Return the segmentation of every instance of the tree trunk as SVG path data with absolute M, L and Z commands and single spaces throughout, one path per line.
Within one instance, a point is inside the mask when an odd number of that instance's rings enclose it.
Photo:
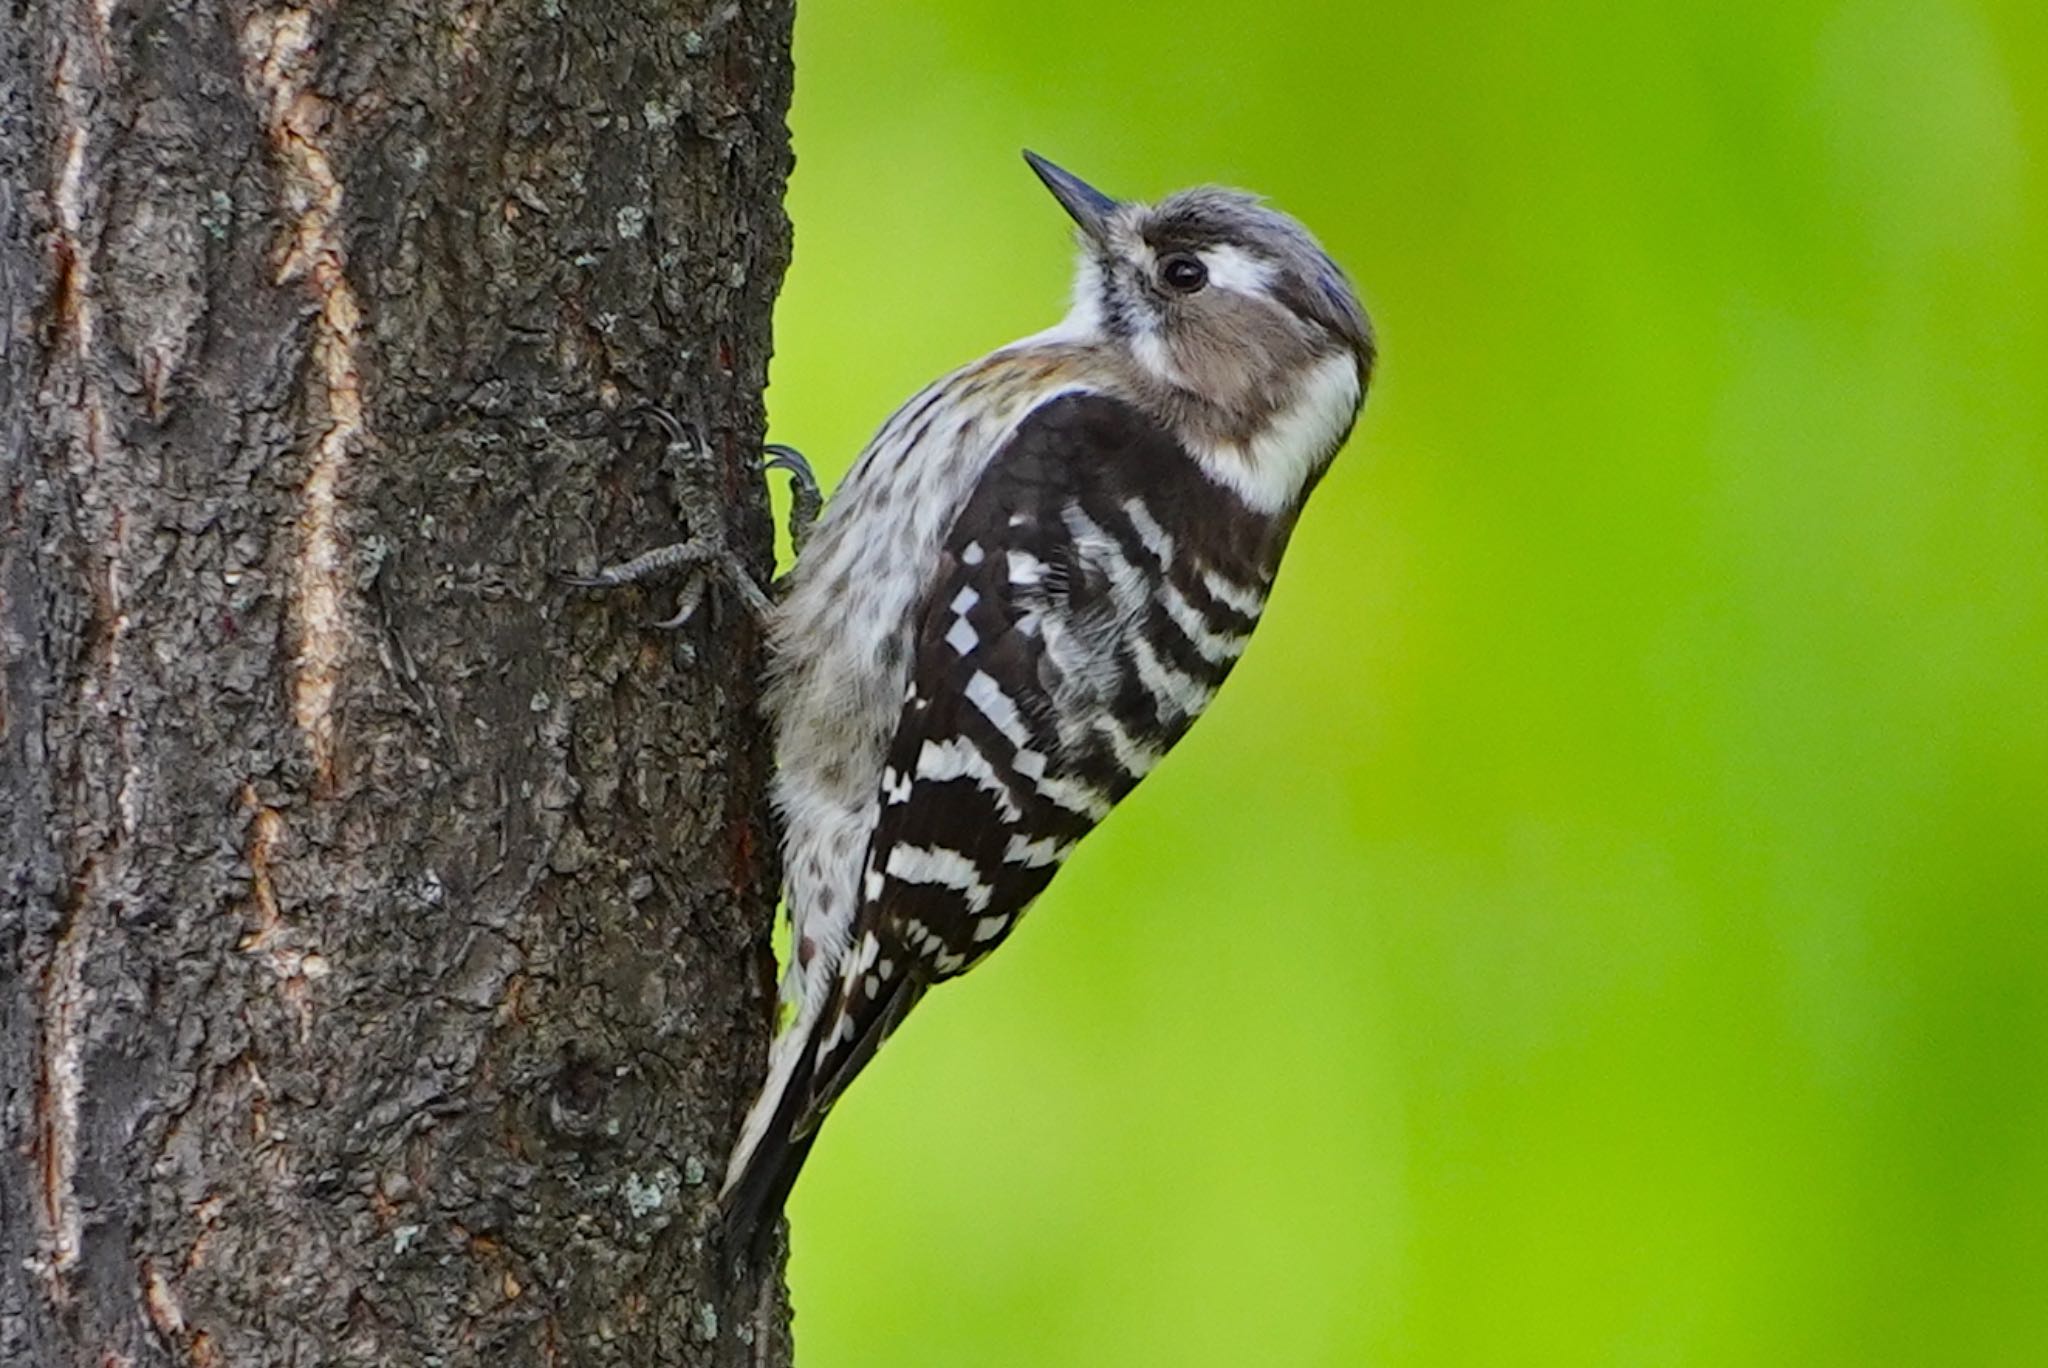
M 457 0 L 271 7 L 239 0 L 7 0 L 0 18 L 0 1161 L 0 1362 L 10 1365 L 787 1363 L 787 1312 L 778 1283 L 721 1285 L 703 1258 L 703 1210 L 766 1047 L 775 866 L 762 797 L 769 756 L 755 714 L 758 639 L 732 595 L 715 592 L 689 628 L 662 633 L 663 591 L 594 597 L 554 577 L 679 537 L 659 441 L 605 419 L 650 400 L 699 425 L 709 439 L 735 538 L 765 578 L 771 542 L 758 465 L 771 302 L 785 264 L 790 0 Z

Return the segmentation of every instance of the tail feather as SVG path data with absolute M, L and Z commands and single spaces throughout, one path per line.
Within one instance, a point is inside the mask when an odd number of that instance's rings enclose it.
M 823 997 L 815 997 L 772 1046 L 769 1071 L 735 1141 L 719 1197 L 720 1223 L 728 1246 L 735 1240 L 759 1239 L 772 1224 L 810 1148 L 810 1137 L 798 1137 L 797 1126 L 808 1106 L 816 1054 L 811 1042 L 824 1002 Z
M 744 1124 L 720 1194 L 720 1226 L 725 1247 L 736 1252 L 745 1244 L 758 1252 L 795 1183 L 827 1110 L 923 994 L 924 984 L 906 975 L 878 998 L 847 995 L 845 983 L 799 1019 L 774 1047 L 769 1075 Z
M 788 1132 L 792 1118 L 782 1116 L 789 1100 L 807 1095 L 814 1053 L 809 1044 L 824 1002 L 820 1000 L 806 1004 L 799 1016 L 772 1044 L 768 1073 L 741 1126 L 728 1162 L 721 1196 L 734 1190 L 778 1128 Z
M 745 1168 L 731 1176 L 720 1198 L 719 1232 L 722 1246 L 736 1256 L 743 1252 L 758 1260 L 817 1135 L 815 1129 L 799 1137 L 795 1133 L 795 1121 L 803 1100 L 801 1093 L 789 1093 Z
M 851 982 L 842 986 L 840 1007 L 824 1015 L 818 1033 L 829 1043 L 815 1051 L 810 1089 L 812 1100 L 807 1116 L 799 1120 L 798 1126 L 812 1130 L 921 998 L 926 986 L 914 976 L 903 976 L 876 997 L 863 997 L 853 991 Z

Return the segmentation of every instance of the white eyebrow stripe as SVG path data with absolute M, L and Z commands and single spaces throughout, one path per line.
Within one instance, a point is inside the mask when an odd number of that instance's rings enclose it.
M 1275 267 L 1234 245 L 1224 244 L 1203 250 L 1199 255 L 1207 268 L 1211 286 L 1245 294 L 1263 294 L 1269 291 L 1277 276 Z

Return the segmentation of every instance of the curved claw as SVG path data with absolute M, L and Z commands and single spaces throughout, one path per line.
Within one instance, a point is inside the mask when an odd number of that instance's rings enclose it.
M 695 615 L 703 601 L 706 585 L 702 575 L 692 575 L 684 584 L 677 596 L 677 607 L 670 617 L 651 624 L 655 630 L 678 630 L 686 626 Z
M 773 605 L 729 546 L 718 481 L 706 475 L 711 454 L 702 427 L 655 404 L 640 404 L 619 416 L 655 427 L 668 442 L 662 465 L 673 479 L 676 504 L 689 538 L 589 572 L 564 568 L 553 571 L 555 579 L 574 588 L 608 590 L 634 584 L 679 580 L 675 610 L 669 618 L 653 625 L 659 629 L 678 629 L 690 623 L 701 609 L 713 582 L 730 587 L 748 613 L 759 620 Z M 810 483 L 808 467 L 793 449 L 775 448 L 772 453 L 781 468 L 792 470 L 801 488 L 808 483 L 815 506 L 815 485 Z
M 806 458 L 795 448 L 784 444 L 772 443 L 764 446 L 763 450 L 768 459 L 764 461 L 764 470 L 786 470 L 798 480 L 815 482 L 815 478 Z
M 621 417 L 652 422 L 664 432 L 670 442 L 677 445 L 688 443 L 702 444 L 696 436 L 694 427 L 687 425 L 668 410 L 658 405 L 643 404 L 626 411 Z
M 800 555 L 822 508 L 822 492 L 808 461 L 795 448 L 782 444 L 769 444 L 763 448 L 768 457 L 763 464 L 764 470 L 784 470 L 791 476 L 791 502 L 788 525 L 792 549 Z

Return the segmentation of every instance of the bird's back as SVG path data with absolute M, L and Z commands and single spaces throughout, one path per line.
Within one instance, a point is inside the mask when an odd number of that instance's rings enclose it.
M 1058 340 L 1027 339 L 949 374 L 913 396 L 885 422 L 830 500 L 770 622 L 768 710 L 775 729 L 777 771 L 771 791 L 783 824 L 784 894 L 790 925 L 790 961 L 781 990 L 784 1031 L 777 1041 L 767 1084 L 744 1124 L 728 1176 L 737 1179 L 772 1125 L 778 1097 L 787 1090 L 810 1027 L 828 997 L 849 943 L 885 759 L 910 675 L 912 638 L 940 544 L 995 453 L 1031 412 L 1056 395 L 1115 385 L 1114 377 L 1090 369 L 1086 353 Z

